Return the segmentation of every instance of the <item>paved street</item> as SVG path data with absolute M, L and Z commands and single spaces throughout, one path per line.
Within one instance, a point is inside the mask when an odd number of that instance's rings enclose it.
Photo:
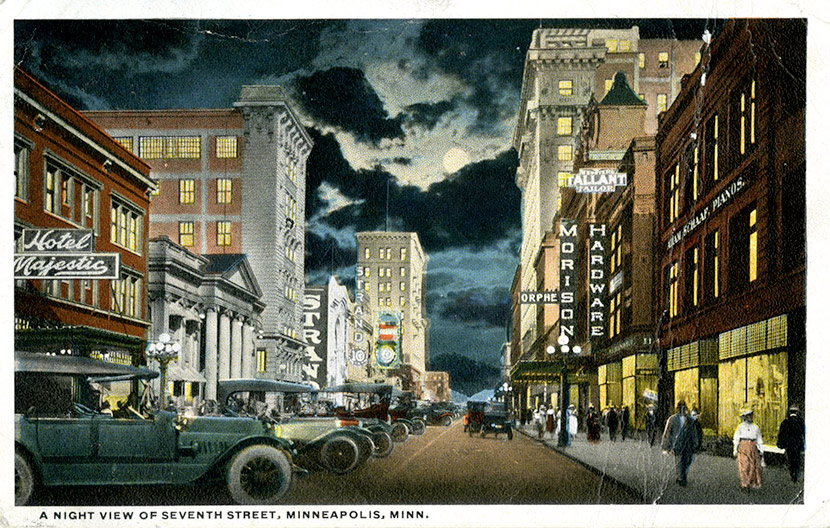
M 295 505 L 314 504 L 572 504 L 603 503 L 635 504 L 640 502 L 636 495 L 563 456 L 546 446 L 521 434 L 516 434 L 513 439 L 473 436 L 465 434 L 460 420 L 449 427 L 428 427 L 426 433 L 403 444 L 397 444 L 391 456 L 385 459 L 374 459 L 351 474 L 340 476 L 323 473 L 315 473 L 297 482 L 286 503 Z M 39 505 L 189 505 L 230 503 L 223 489 L 218 487 L 179 488 L 159 487 L 82 488 L 58 488 L 42 491 L 33 502 Z

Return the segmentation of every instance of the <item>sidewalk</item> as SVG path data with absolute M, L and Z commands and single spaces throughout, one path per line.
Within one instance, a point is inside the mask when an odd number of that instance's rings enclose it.
M 763 471 L 762 488 L 746 493 L 740 489 L 736 459 L 719 457 L 703 453 L 697 454 L 689 470 L 687 487 L 681 487 L 675 481 L 675 460 L 673 455 L 664 455 L 658 443 L 650 447 L 647 442 L 628 438 L 623 443 L 618 435 L 617 442 L 611 442 L 606 434 L 602 435 L 601 442 L 597 444 L 588 444 L 584 432 L 580 432 L 570 446 L 563 448 L 557 447 L 557 440 L 548 435 L 541 441 L 550 447 L 594 471 L 626 486 L 639 493 L 647 503 L 674 504 L 803 504 L 803 482 L 793 483 L 785 465 L 768 465 Z M 536 438 L 536 431 L 530 425 L 516 428 L 531 438 Z

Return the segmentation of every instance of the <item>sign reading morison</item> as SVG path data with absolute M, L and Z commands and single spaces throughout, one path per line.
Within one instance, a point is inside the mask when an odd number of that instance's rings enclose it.
M 22 236 L 22 252 L 14 255 L 14 279 L 64 280 L 77 279 L 120 279 L 120 253 L 93 253 L 95 245 L 94 232 L 89 229 L 24 229 Z
M 561 219 L 560 224 L 560 290 L 560 333 L 573 339 L 575 322 L 575 302 L 577 283 L 577 269 L 576 265 L 577 255 L 577 221 L 572 219 Z

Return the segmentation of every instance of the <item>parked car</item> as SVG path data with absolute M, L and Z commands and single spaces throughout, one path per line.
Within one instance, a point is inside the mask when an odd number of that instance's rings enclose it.
M 424 410 L 426 417 L 427 423 L 431 425 L 441 425 L 447 427 L 452 425 L 455 415 L 453 409 L 444 402 L 432 402 Z
M 499 402 L 477 401 L 467 401 L 467 424 L 465 428 L 470 436 L 476 433 L 480 433 L 483 438 L 488 432 L 492 432 L 497 438 L 499 433 L 505 432 L 510 441 L 513 437 L 513 432 L 507 409 L 504 403 Z
M 298 451 L 298 462 L 307 468 L 321 467 L 337 474 L 350 472 L 371 457 L 385 458 L 392 452 L 393 442 L 390 435 L 383 431 L 371 431 L 361 426 L 358 420 L 341 419 L 333 416 L 310 416 L 302 417 L 290 412 L 281 412 L 277 409 L 271 409 L 275 412 L 264 412 L 259 415 L 271 423 L 277 436 L 291 440 Z M 314 393 L 316 389 L 310 385 L 267 379 L 233 379 L 218 381 L 218 397 L 224 413 L 244 413 L 256 406 L 249 403 L 245 405 L 236 402 L 243 394 L 263 396 L 267 393 L 281 394 L 284 398 Z
M 413 392 L 409 391 L 401 391 L 397 389 L 393 389 L 391 397 L 391 403 L 389 409 L 389 415 L 393 422 L 403 420 L 407 420 L 411 422 L 411 433 L 415 435 L 420 435 L 424 433 L 426 429 L 427 417 L 427 411 L 421 407 Z
M 347 400 L 345 405 L 335 407 L 331 409 L 330 414 L 343 418 L 353 418 L 361 420 L 361 425 L 371 430 L 385 430 L 395 442 L 405 442 L 409 437 L 414 427 L 410 420 L 403 418 L 393 420 L 389 410 L 393 388 L 391 385 L 379 383 L 346 383 L 339 385 L 322 389 L 319 394 L 332 396 L 338 394 L 342 395 Z
M 27 504 L 38 486 L 75 485 L 97 485 L 190 484 L 207 481 L 224 481 L 232 499 L 239 504 L 269 504 L 278 502 L 288 494 L 298 475 L 306 472 L 294 464 L 297 453 L 290 441 L 276 436 L 271 427 L 257 419 L 238 417 L 186 417 L 173 412 L 129 407 L 128 418 L 116 418 L 101 411 L 90 383 L 134 382 L 134 386 L 158 376 L 157 372 L 143 368 L 110 363 L 84 357 L 16 352 L 15 357 L 15 504 Z M 136 395 L 128 400 L 134 403 L 142 400 Z

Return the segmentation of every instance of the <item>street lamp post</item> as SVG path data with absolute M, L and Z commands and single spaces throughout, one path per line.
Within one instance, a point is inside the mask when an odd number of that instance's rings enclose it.
M 160 373 L 159 408 L 162 409 L 167 400 L 166 393 L 166 375 L 169 362 L 177 358 L 181 349 L 181 345 L 177 342 L 172 341 L 171 336 L 166 333 L 162 333 L 159 337 L 157 342 L 148 344 L 147 355 L 148 359 L 153 359 L 159 363 Z
M 577 345 L 571 349 L 569 345 L 569 337 L 563 334 L 558 337 L 557 342 L 559 346 L 560 358 L 559 356 L 560 368 L 560 430 L 558 440 L 558 447 L 566 447 L 570 445 L 570 438 L 568 410 L 570 403 L 570 389 L 568 377 L 568 367 L 566 359 L 566 355 L 570 352 L 577 354 L 581 353 L 581 347 Z M 557 347 L 550 345 L 547 349 L 548 355 L 553 356 L 557 351 Z

